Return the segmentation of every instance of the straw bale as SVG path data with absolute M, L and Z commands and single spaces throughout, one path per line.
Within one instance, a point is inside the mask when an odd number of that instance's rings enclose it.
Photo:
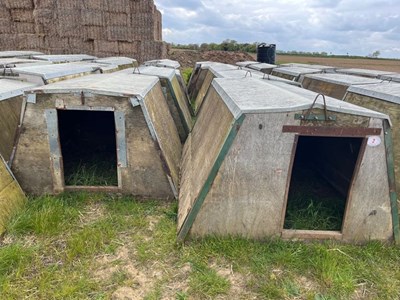
M 35 9 L 41 9 L 50 8 L 54 9 L 56 5 L 56 0 L 33 0 Z
M 86 40 L 106 40 L 107 38 L 107 32 L 105 27 L 101 26 L 84 26 L 82 27 L 83 35 L 83 39 Z
M 118 26 L 109 26 L 107 32 L 107 36 L 109 41 L 131 41 L 135 40 L 135 38 L 134 29 L 130 27 Z
M 18 49 L 36 49 L 40 47 L 42 43 L 41 42 L 41 38 L 35 34 L 31 34 L 21 33 L 16 35 Z
M 128 14 L 124 12 L 125 13 L 106 12 L 105 15 L 105 25 L 110 26 L 131 26 L 131 15 Z
M 83 7 L 89 10 L 95 10 L 104 11 L 108 11 L 108 1 L 106 0 L 83 0 Z
M 139 0 L 137 1 L 130 1 L 130 7 L 131 11 L 137 12 L 139 13 L 148 12 L 152 13 L 154 10 L 154 6 L 152 2 L 153 1 L 145 0 Z
M 18 1 L 10 0 L 4 0 L 4 3 L 7 8 L 10 9 L 18 8 L 23 9 L 34 9 L 33 0 L 16 0 Z
M 9 19 L 0 18 L 0 31 L 1 35 L 6 34 L 12 33 L 13 32 L 11 24 Z
M 11 19 L 14 21 L 21 22 L 26 22 L 33 23 L 34 21 L 33 10 L 21 9 L 13 9 L 11 10 L 10 11 L 11 15 Z
M 104 40 L 96 40 L 94 43 L 94 47 L 96 52 L 103 52 L 114 53 L 114 54 L 119 52 L 118 47 L 118 42 L 112 42 Z
M 128 0 L 121 0 L 117 1 L 110 1 L 108 5 L 108 11 L 110 12 L 123 13 L 129 10 L 129 5 L 130 1 Z
M 0 3 L 0 19 L 10 19 L 11 17 L 10 10 L 6 8 L 6 6 L 2 3 Z
M 121 55 L 125 55 L 129 57 L 132 57 L 134 53 L 135 54 L 139 52 L 140 41 L 127 42 L 124 42 L 120 41 L 119 43 L 118 41 L 118 48 Z
M 56 1 L 57 5 L 58 11 L 71 10 L 77 10 L 81 9 L 81 1 Z
M 55 11 L 51 9 L 47 9 L 36 9 L 33 11 L 33 15 L 36 23 L 45 24 L 52 24 L 54 21 L 55 15 Z
M 19 34 L 29 33 L 31 34 L 35 33 L 35 25 L 34 23 L 20 22 L 15 22 L 14 24 L 13 22 L 14 30 L 15 32 Z
M 82 13 L 82 25 L 101 26 L 103 26 L 105 22 L 103 12 L 99 11 L 91 10 L 84 9 L 86 10 L 82 10 L 81 15 Z
M 79 38 L 69 38 L 68 41 L 69 47 L 71 50 L 72 52 L 75 48 L 78 52 L 87 53 L 92 53 L 94 50 L 94 42 L 92 41 L 85 41 Z

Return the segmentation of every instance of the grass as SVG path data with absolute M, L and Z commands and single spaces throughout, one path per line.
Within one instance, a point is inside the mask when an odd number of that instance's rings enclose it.
M 118 184 L 117 171 L 116 162 L 110 164 L 109 160 L 105 159 L 99 159 L 92 162 L 88 162 L 84 163 L 78 161 L 78 163 L 71 166 L 65 171 L 66 176 L 65 181 L 66 185 L 73 186 L 117 186 Z
M 182 71 L 182 76 L 186 85 L 188 85 L 191 75 L 193 71 L 193 68 L 189 68 L 191 67 L 188 68 L 184 68 Z
M 212 237 L 190 241 L 184 245 L 175 243 L 176 229 L 176 204 L 157 201 L 138 201 L 130 197 L 102 194 L 68 193 L 56 197 L 50 196 L 30 198 L 27 207 L 10 221 L 0 246 L 0 299 L 110 299 L 121 294 L 134 299 L 250 299 L 400 299 L 400 247 L 371 242 L 361 246 L 340 244 L 332 241 L 320 243 L 289 242 L 278 239 L 267 239 L 263 241 L 254 241 L 233 237 L 220 238 Z

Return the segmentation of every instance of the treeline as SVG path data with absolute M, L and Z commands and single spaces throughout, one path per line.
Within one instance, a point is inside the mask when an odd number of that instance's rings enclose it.
M 197 50 L 208 51 L 212 50 L 227 51 L 239 51 L 252 53 L 256 53 L 257 43 L 239 43 L 233 40 L 228 39 L 219 44 L 215 43 L 190 44 L 176 44 L 172 43 L 169 45 L 173 48 L 191 50 Z
M 195 50 L 208 51 L 212 50 L 227 51 L 239 51 L 251 53 L 257 53 L 257 45 L 260 44 L 256 42 L 252 43 L 238 43 L 236 40 L 227 39 L 222 42 L 218 44 L 219 43 L 213 43 L 191 44 L 177 44 L 171 43 L 170 45 L 172 48 L 189 50 Z M 328 52 L 315 52 L 293 51 L 288 51 L 276 50 L 276 54 L 289 55 L 314 56 L 328 56 Z

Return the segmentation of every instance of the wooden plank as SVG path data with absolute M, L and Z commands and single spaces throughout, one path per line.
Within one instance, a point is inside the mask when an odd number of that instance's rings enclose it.
M 387 114 L 389 116 L 393 126 L 392 127 L 393 149 L 396 184 L 398 192 L 400 188 L 400 105 L 395 103 L 388 102 L 373 98 L 353 93 L 347 93 L 347 94 L 344 100 L 345 101 L 364 107 Z
M 342 100 L 346 93 L 349 86 L 337 84 L 320 80 L 313 78 L 304 77 L 302 84 L 303 88 L 332 97 L 337 99 Z
M 214 88 L 210 88 L 210 92 L 204 102 L 202 110 L 199 114 L 195 125 L 185 145 L 183 153 L 181 174 L 181 186 L 179 198 L 178 229 L 180 228 L 188 215 L 195 201 L 198 197 L 202 188 L 206 182 L 208 177 L 229 132 L 234 120 L 233 116 Z
M 7 162 L 10 159 L 18 127 L 20 121 L 20 117 L 23 100 L 23 96 L 20 96 L 1 101 L 0 102 L 0 153 Z
M 214 74 L 210 71 L 208 71 L 208 72 L 195 99 L 194 104 L 194 110 L 195 114 L 198 114 L 203 102 L 210 87 L 213 79 L 215 78 Z
M 284 125 L 282 128 L 282 132 L 287 133 L 297 133 L 302 135 L 315 136 L 325 136 L 348 137 L 362 137 L 369 136 L 380 135 L 382 128 L 354 128 L 338 127 L 334 128 L 330 127 L 323 127 L 301 126 L 292 126 Z
M 10 184 L 13 180 L 12 176 L 10 174 L 5 164 L 0 155 L 0 191 L 2 190 Z
M 161 85 L 158 83 L 146 97 L 144 102 L 156 134 L 157 142 L 160 148 L 160 158 L 166 162 L 164 173 L 172 179 L 175 189 L 179 190 L 179 170 L 182 151 L 182 147 L 178 132 L 172 117 L 161 89 Z
M 378 240 L 387 241 L 393 238 L 392 218 L 388 178 L 386 162 L 386 152 L 384 142 L 383 130 L 380 135 L 382 142 L 379 146 L 367 146 L 358 171 L 358 176 L 354 178 L 350 196 L 346 210 L 346 215 L 343 225 L 343 240 L 348 241 L 357 241 L 362 242 L 370 240 Z M 381 119 L 371 119 L 370 124 L 370 128 L 376 128 L 383 125 Z
M 281 237 L 284 239 L 288 239 L 292 240 L 295 239 L 304 240 L 308 240 L 313 239 L 311 240 L 319 239 L 324 240 L 328 239 L 333 240 L 342 240 L 342 236 L 341 232 L 335 231 L 328 231 L 308 230 L 283 230 L 282 233 Z
M 248 114 L 228 154 L 225 159 L 191 230 L 192 236 L 202 236 L 210 234 L 240 236 L 251 238 L 261 239 L 267 236 L 277 236 L 281 234 L 282 213 L 285 203 L 285 189 L 290 176 L 288 176 L 295 134 L 282 134 L 281 127 L 285 124 L 300 124 L 299 120 L 294 120 L 294 113 L 274 114 Z

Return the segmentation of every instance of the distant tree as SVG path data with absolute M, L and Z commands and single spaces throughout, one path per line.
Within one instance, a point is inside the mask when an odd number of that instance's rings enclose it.
M 379 50 L 377 50 L 373 52 L 370 56 L 370 57 L 374 58 L 378 58 L 380 55 L 381 54 Z

